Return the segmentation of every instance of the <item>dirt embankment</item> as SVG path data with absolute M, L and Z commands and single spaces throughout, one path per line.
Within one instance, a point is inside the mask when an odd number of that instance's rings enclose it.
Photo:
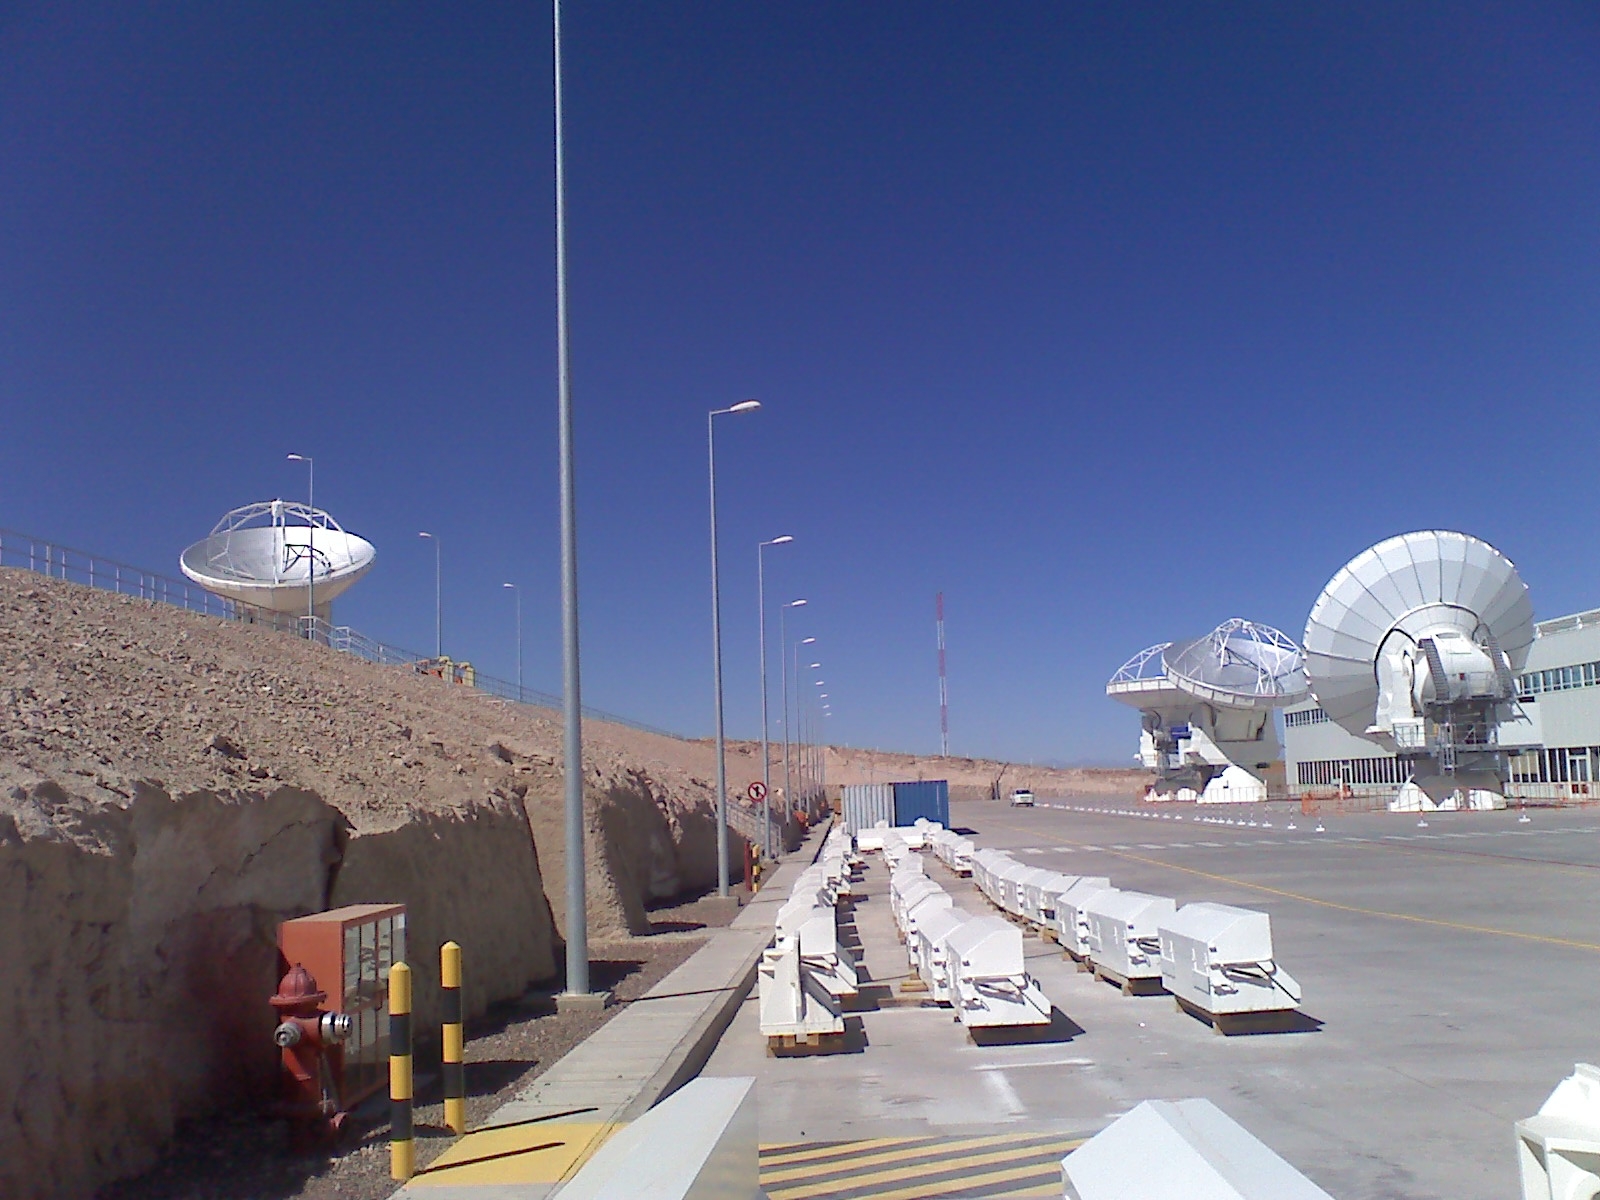
M 217 621 L 12 570 L 0 570 L 0 913 L 0 1023 L 13 1041 L 0 1063 L 0 1131 L 0 1195 L 73 1197 L 148 1165 L 183 1117 L 265 1096 L 276 1071 L 268 997 L 277 986 L 276 925 L 284 918 L 357 901 L 405 901 L 420 1023 L 435 1022 L 437 945 L 452 936 L 467 948 L 467 1005 L 473 1013 L 556 973 L 564 893 L 558 719 L 397 668 L 378 667 L 262 628 Z M 595 723 L 586 725 L 587 888 L 593 937 L 643 931 L 646 903 L 714 881 L 709 751 L 693 743 Z

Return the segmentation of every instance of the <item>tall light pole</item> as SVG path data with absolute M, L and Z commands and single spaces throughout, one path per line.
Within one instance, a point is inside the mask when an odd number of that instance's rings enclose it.
M 708 413 L 708 467 L 710 506 L 711 577 L 716 768 L 715 776 L 716 786 L 718 895 L 723 898 L 729 894 L 729 871 L 727 837 L 727 799 L 721 655 L 720 596 L 718 572 L 717 512 L 715 471 L 714 420 L 716 416 L 754 411 L 761 407 L 759 400 L 749 399 L 724 409 L 712 410 Z
M 789 649 L 786 637 L 786 615 L 788 609 L 803 606 L 808 602 L 801 598 L 780 607 L 780 657 L 781 689 L 783 693 L 783 733 L 784 743 L 783 758 L 785 791 L 784 810 L 786 824 L 793 814 L 791 765 L 790 761 L 788 665 Z M 806 640 L 815 642 L 814 637 Z
M 307 550 L 308 572 L 308 604 L 307 613 L 308 619 L 307 638 L 315 638 L 314 573 L 315 569 L 314 544 L 315 513 L 314 502 L 314 461 L 312 456 L 290 453 L 286 461 L 304 462 L 308 468 L 308 507 L 311 513 L 308 519 L 308 545 Z
M 783 535 L 775 539 L 758 542 L 758 597 L 760 646 L 762 782 L 764 791 L 763 802 L 763 854 L 772 857 L 771 821 L 771 789 L 769 744 L 768 687 L 766 657 L 764 586 L 764 549 L 769 546 L 783 545 L 793 542 L 793 535 Z
M 522 620 L 521 615 L 520 590 L 514 583 L 507 582 L 503 584 L 503 589 L 509 589 L 513 591 L 515 604 L 516 652 L 516 678 L 519 704 L 524 701 L 523 684 Z
M 442 659 L 442 562 L 439 537 L 431 532 L 419 532 L 419 537 L 433 541 L 436 552 L 436 658 Z
M 582 746 L 574 460 L 567 302 L 566 213 L 563 127 L 563 83 L 561 33 L 561 0 L 553 0 L 554 161 L 557 295 L 559 472 L 563 654 L 564 766 L 564 809 L 567 912 L 567 995 L 580 1005 L 590 992 L 586 908 Z
M 814 792 L 815 715 L 815 702 L 806 705 L 806 727 L 807 737 L 804 754 L 805 779 L 808 796 Z M 811 663 L 809 669 L 820 669 L 821 663 Z M 820 687 L 826 685 L 821 681 L 813 681 Z

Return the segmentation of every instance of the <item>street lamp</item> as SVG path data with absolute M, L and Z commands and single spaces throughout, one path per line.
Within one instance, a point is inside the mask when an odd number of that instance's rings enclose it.
M 315 568 L 314 535 L 315 522 L 314 493 L 314 459 L 310 456 L 292 453 L 287 456 L 287 461 L 304 462 L 308 468 L 308 508 L 310 512 L 308 519 L 308 545 L 307 550 L 308 572 L 308 606 L 307 611 L 308 621 L 307 638 L 315 638 L 314 572 Z
M 780 610 L 780 647 L 781 685 L 784 697 L 783 716 L 785 797 L 784 810 L 786 823 L 793 815 L 792 793 L 792 779 L 790 761 L 788 669 L 789 659 L 785 623 L 787 609 L 805 605 L 808 601 L 801 599 L 782 606 Z M 815 637 L 810 637 L 800 644 L 815 643 Z
M 423 531 L 419 533 L 419 537 L 433 541 L 436 552 L 436 658 L 442 659 L 442 578 L 440 540 L 435 534 Z
M 766 658 L 764 587 L 764 549 L 769 546 L 789 544 L 794 540 L 792 535 L 783 535 L 777 538 L 758 543 L 758 596 L 760 647 L 762 779 L 764 792 L 763 803 L 763 853 L 769 856 L 773 854 L 770 827 L 771 805 L 771 788 L 769 758 L 769 743 L 768 688 Z
M 749 399 L 724 409 L 712 410 L 708 413 L 708 474 L 709 478 L 714 695 L 716 759 L 716 787 L 718 894 L 722 898 L 728 895 L 727 799 L 721 655 L 720 596 L 718 577 L 717 515 L 715 471 L 714 423 L 715 416 L 755 411 L 761 407 L 759 400 Z
M 590 986 L 585 878 L 585 817 L 583 799 L 584 774 L 582 740 L 574 446 L 569 345 L 561 0 L 553 0 L 553 46 L 554 160 L 558 360 L 558 417 L 563 673 L 563 759 L 565 879 L 567 919 L 565 996 L 569 1006 L 593 1007 Z
M 514 583 L 506 582 L 502 586 L 513 591 L 515 603 L 516 653 L 516 678 L 519 703 L 523 702 L 523 665 L 520 590 Z

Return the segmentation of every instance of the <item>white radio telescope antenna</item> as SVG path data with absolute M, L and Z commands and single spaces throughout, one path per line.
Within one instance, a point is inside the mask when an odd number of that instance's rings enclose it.
M 1459 532 L 1428 530 L 1393 537 L 1361 553 L 1333 576 L 1312 608 L 1305 635 L 1308 670 L 1319 706 L 1341 727 L 1415 759 L 1413 778 L 1398 799 L 1420 805 L 1419 788 L 1436 806 L 1503 804 L 1504 750 L 1530 744 L 1531 724 L 1516 705 L 1516 679 L 1534 639 L 1533 610 L 1528 591 L 1510 560 L 1485 541 Z
M 186 548 L 179 562 L 185 575 L 212 593 L 245 605 L 275 613 L 304 614 L 310 586 L 313 582 L 320 616 L 331 602 L 361 578 L 373 565 L 376 550 L 368 541 L 343 529 L 327 512 L 294 502 L 276 500 L 243 506 L 224 515 L 206 538 Z
M 1180 643 L 1159 643 L 1143 650 L 1121 666 L 1107 683 L 1107 696 L 1142 710 L 1142 730 L 1139 759 L 1157 777 L 1149 796 L 1155 799 L 1200 799 L 1213 802 L 1266 799 L 1263 775 L 1280 756 L 1272 710 L 1299 702 L 1309 693 L 1303 653 L 1291 638 L 1271 626 L 1234 617 L 1203 637 Z

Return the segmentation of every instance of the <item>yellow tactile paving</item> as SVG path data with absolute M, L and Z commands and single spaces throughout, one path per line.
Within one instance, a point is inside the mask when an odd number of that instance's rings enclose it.
M 1049 1133 L 1017 1134 L 970 1137 L 883 1138 L 852 1142 L 771 1145 L 761 1148 L 761 1183 L 771 1200 L 913 1200 L 922 1197 L 1013 1197 L 1060 1195 L 1060 1159 L 1081 1143 L 1082 1139 Z
M 619 1126 L 608 1124 L 539 1121 L 467 1133 L 414 1178 L 414 1186 L 534 1183 L 554 1183 L 562 1180 L 573 1167 L 588 1158 Z

